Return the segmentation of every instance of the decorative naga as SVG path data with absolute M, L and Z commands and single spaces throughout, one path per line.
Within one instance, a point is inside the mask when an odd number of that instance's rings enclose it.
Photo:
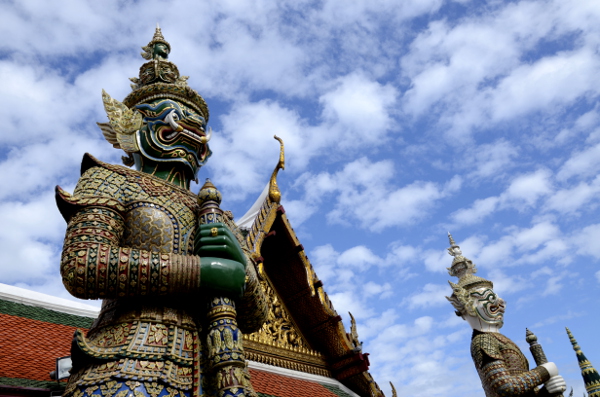
M 61 273 L 64 285 L 71 294 L 81 299 L 103 299 L 101 312 L 88 333 L 76 332 L 72 347 L 72 371 L 64 396 L 83 397 L 133 396 L 137 397 L 256 396 L 250 383 L 242 343 L 242 332 L 254 332 L 260 328 L 267 315 L 266 299 L 258 283 L 254 263 L 247 257 L 245 243 L 231 216 L 219 209 L 220 192 L 208 181 L 196 197 L 189 189 L 200 168 L 210 156 L 208 123 L 209 111 L 204 99 L 186 84 L 187 77 L 180 75 L 176 65 L 168 61 L 170 46 L 157 26 L 154 36 L 141 55 L 149 61 L 140 66 L 139 78 L 133 78 L 132 91 L 121 103 L 103 92 L 103 102 L 110 122 L 99 124 L 107 140 L 115 147 L 125 151 L 124 163 L 137 169 L 102 163 L 86 153 L 82 163 L 82 175 L 72 195 L 57 187 L 57 205 L 68 224 L 61 261 Z
M 493 290 L 493 282 L 474 275 L 477 270 L 472 261 L 462 255 L 460 248 L 449 233 L 450 246 L 447 251 L 454 257 L 452 265 L 448 270 L 450 275 L 460 278 L 457 284 L 449 282 L 453 292 L 448 299 L 456 310 L 456 314 L 468 322 L 473 330 L 471 346 L 471 354 L 484 390 L 487 397 L 532 396 L 561 396 L 566 389 L 566 385 L 555 364 L 551 362 L 542 363 L 530 371 L 527 360 L 517 345 L 498 331 L 504 323 L 505 302 Z M 542 389 L 537 387 L 543 385 Z

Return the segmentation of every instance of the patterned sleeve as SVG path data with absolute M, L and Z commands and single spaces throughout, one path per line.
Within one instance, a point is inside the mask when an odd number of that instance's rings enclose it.
M 267 319 L 269 306 L 265 292 L 261 286 L 252 260 L 248 260 L 246 271 L 246 286 L 244 294 L 240 300 L 238 307 L 238 325 L 244 333 L 251 333 L 259 330 Z
M 245 290 L 243 295 L 236 304 L 238 316 L 237 319 L 238 325 L 243 333 L 252 333 L 259 330 L 267 319 L 269 307 L 267 298 L 265 292 L 260 284 L 256 269 L 257 264 L 251 259 L 252 255 L 248 249 L 246 241 L 241 232 L 230 217 L 224 217 L 224 222 L 234 234 L 237 238 L 247 258 Z
M 72 208 L 68 220 L 68 225 L 61 258 L 61 273 L 64 285 L 72 295 L 82 299 L 114 298 L 129 296 L 161 295 L 175 293 L 187 293 L 199 290 L 200 280 L 200 260 L 198 256 L 194 256 L 155 252 L 119 246 L 124 230 L 123 208 L 119 201 L 111 197 L 88 197 L 72 196 L 57 187 L 57 199 L 59 206 Z
M 484 389 L 491 390 L 497 395 L 503 397 L 507 397 L 531 395 L 537 392 L 536 388 L 546 382 L 550 377 L 546 369 L 542 367 L 537 367 L 529 371 L 526 369 L 522 373 L 516 374 L 510 370 L 509 363 L 505 362 L 501 354 L 498 346 L 499 342 L 492 335 L 485 333 L 474 336 L 471 347 L 472 355 L 481 378 Z

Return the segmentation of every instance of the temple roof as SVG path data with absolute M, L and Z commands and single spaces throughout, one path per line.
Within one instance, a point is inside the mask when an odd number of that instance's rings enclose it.
M 305 372 L 322 374 L 336 379 L 360 396 L 384 396 L 368 371 L 369 364 L 368 353 L 364 353 L 356 335 L 348 333 L 328 296 L 292 226 L 285 213 L 285 209 L 279 202 L 280 194 L 272 195 L 273 190 L 279 193 L 276 183 L 277 171 L 283 168 L 283 143 L 280 158 L 269 183 L 251 209 L 237 224 L 247 230 L 246 242 L 252 258 L 257 265 L 261 283 L 272 303 L 269 319 L 261 331 L 244 337 L 247 357 L 255 361 L 266 362 L 286 368 L 300 369 Z
M 59 392 L 64 388 L 65 382 L 58 383 L 50 378 L 50 372 L 55 369 L 56 359 L 70 355 L 71 338 L 76 329 L 81 328 L 87 330 L 100 310 L 96 307 L 31 291 L 16 287 L 0 284 L 0 339 L 2 343 L 2 354 L 0 354 L 0 395 L 23 396 L 47 396 L 52 392 Z M 358 396 L 341 383 L 332 378 L 255 362 L 249 361 L 252 383 L 259 396 L 286 397 L 308 396 L 323 397 L 353 397 Z
M 61 389 L 61 385 L 51 379 L 49 373 L 55 369 L 56 359 L 70 355 L 70 347 L 72 335 L 77 328 L 89 328 L 99 310 L 91 306 L 11 286 L 0 284 L 0 341 L 2 341 L 2 354 L 0 354 L 0 394 L 21 395 L 32 395 Z

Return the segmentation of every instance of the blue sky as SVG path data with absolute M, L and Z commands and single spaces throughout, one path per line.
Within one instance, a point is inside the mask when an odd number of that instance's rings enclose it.
M 213 156 L 200 172 L 201 180 L 209 176 L 224 194 L 223 206 L 240 218 L 261 192 L 277 162 L 279 146 L 272 135 L 282 136 L 286 145 L 286 170 L 279 175 L 284 207 L 337 311 L 348 325 L 348 310 L 355 315 L 365 351 L 371 353 L 371 373 L 388 396 L 390 380 L 401 396 L 482 396 L 482 390 L 469 354 L 470 327 L 458 317 L 443 296 L 451 294 L 445 268 L 451 265 L 446 234 L 450 230 L 466 256 L 477 264 L 480 276 L 493 280 L 498 293 L 508 302 L 503 332 L 526 350 L 525 327 L 532 329 L 577 396 L 584 392 L 578 366 L 564 329 L 568 325 L 591 361 L 600 367 L 600 347 L 597 342 L 600 271 L 600 219 L 598 211 L 600 187 L 600 3 L 592 1 L 344 0 L 302 1 L 219 1 L 67 2 L 60 6 L 46 1 L 1 1 L 0 116 L 4 127 L 0 139 L 0 243 L 0 282 L 66 298 L 58 273 L 59 256 L 65 225 L 54 204 L 53 189 L 57 183 L 71 192 L 77 180 L 82 153 L 89 152 L 105 162 L 119 163 L 121 154 L 105 141 L 95 123 L 105 121 L 100 90 L 122 100 L 130 91 L 128 78 L 136 76 L 142 62 L 140 47 L 150 41 L 157 21 L 172 47 L 171 59 L 210 105 Z

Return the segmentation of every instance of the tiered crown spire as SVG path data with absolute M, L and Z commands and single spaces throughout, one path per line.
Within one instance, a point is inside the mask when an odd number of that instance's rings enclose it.
M 580 347 L 570 331 L 569 328 L 566 328 L 567 333 L 575 351 L 577 356 L 578 362 L 580 367 L 586 390 L 588 393 L 588 397 L 600 397 L 600 375 L 583 353 Z
M 164 59 L 168 58 L 168 53 L 170 52 L 171 48 L 170 44 L 166 41 L 164 37 L 158 23 L 157 24 L 154 35 L 152 39 L 147 46 L 143 46 L 142 49 L 145 51 L 141 54 L 144 59 L 150 60 L 158 56 L 162 56 Z M 167 51 L 160 54 L 155 50 L 154 45 L 158 43 L 164 44 L 167 48 Z
M 448 251 L 449 255 L 453 256 L 453 259 L 451 267 L 447 269 L 450 276 L 454 276 L 459 278 L 458 284 L 456 284 L 449 282 L 453 289 L 457 287 L 463 288 L 466 290 L 482 287 L 493 288 L 493 283 L 490 281 L 474 275 L 477 271 L 476 265 L 469 259 L 463 256 L 461 249 L 455 242 L 449 231 L 448 236 L 450 244 Z
M 167 60 L 172 47 L 164 38 L 161 28 L 157 25 L 153 38 L 143 49 L 142 58 L 149 60 L 141 66 L 139 72 L 139 77 L 129 78 L 133 82 L 131 86 L 133 91 L 122 101 L 126 106 L 131 108 L 142 103 L 156 99 L 170 99 L 182 102 L 193 109 L 208 122 L 209 114 L 207 105 L 203 98 L 194 90 L 187 85 L 188 76 L 181 76 L 175 64 Z

